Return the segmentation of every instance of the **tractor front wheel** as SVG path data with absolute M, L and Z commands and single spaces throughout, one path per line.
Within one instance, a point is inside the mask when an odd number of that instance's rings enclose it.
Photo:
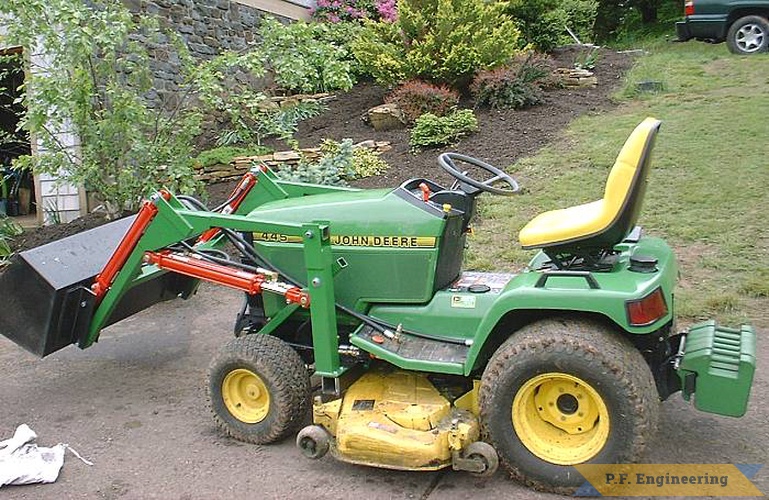
M 656 427 L 660 404 L 652 374 L 640 352 L 619 333 L 597 322 L 548 319 L 528 325 L 517 332 L 496 351 L 483 373 L 480 394 L 482 428 L 499 454 L 501 461 L 514 478 L 540 490 L 569 493 L 585 481 L 573 466 L 585 463 L 632 463 L 639 459 Z
M 298 354 L 287 344 L 278 338 L 267 335 L 253 334 L 229 340 L 220 350 L 209 366 L 208 385 L 209 404 L 217 424 L 226 434 L 240 441 L 257 444 L 267 444 L 280 440 L 304 423 L 310 407 L 310 384 L 307 369 Z

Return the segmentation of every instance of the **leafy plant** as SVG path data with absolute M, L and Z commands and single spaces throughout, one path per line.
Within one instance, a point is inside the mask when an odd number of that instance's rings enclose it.
M 414 127 L 411 132 L 410 144 L 414 148 L 445 145 L 449 144 L 466 135 L 477 130 L 478 126 L 477 119 L 472 110 L 457 110 L 446 116 L 440 117 L 430 113 L 424 114 L 417 119 Z
M 285 25 L 270 17 L 264 17 L 259 28 L 260 43 L 242 57 L 249 60 L 252 68 L 260 63 L 271 72 L 277 85 L 290 92 L 324 92 L 334 90 L 349 90 L 355 82 L 353 75 L 354 59 L 339 35 L 349 36 L 350 28 L 340 27 L 322 23 L 308 23 L 300 21 Z
M 380 158 L 378 153 L 367 148 L 355 148 L 351 139 L 345 139 L 340 142 L 327 139 L 323 141 L 320 148 L 322 156 L 315 162 L 304 159 L 297 165 L 281 168 L 277 174 L 281 179 L 296 182 L 345 186 L 347 181 L 379 174 L 385 171 L 389 166 Z
M 11 245 L 11 241 L 23 233 L 22 227 L 17 223 L 4 215 L 0 215 L 0 269 L 6 265 L 13 252 Z
M 270 153 L 273 149 L 263 146 L 238 147 L 232 146 L 221 146 L 203 151 L 193 160 L 196 167 L 206 167 L 218 164 L 229 164 L 233 158 L 243 156 L 257 156 Z
M 551 60 L 542 54 L 532 53 L 526 56 L 519 56 L 510 64 L 504 67 L 479 73 L 471 85 L 471 91 L 479 106 L 485 105 L 495 108 L 510 108 L 517 109 L 539 104 L 544 96 L 541 88 L 552 85 L 550 78 L 554 66 Z
M 201 102 L 214 113 L 224 118 L 224 129 L 217 139 L 217 145 L 254 144 L 261 145 L 264 139 L 271 136 L 290 141 L 296 131 L 299 122 L 317 115 L 324 109 L 319 102 L 310 100 L 287 100 L 280 105 L 272 100 L 270 94 L 259 89 L 259 82 L 269 77 L 286 93 L 349 90 L 354 82 L 354 61 L 342 40 L 353 36 L 349 26 L 298 22 L 286 26 L 273 19 L 265 18 L 259 30 L 260 44 L 243 53 L 226 52 L 200 65 L 193 75 Z
M 353 147 L 351 139 L 344 139 L 341 143 L 326 138 L 322 143 L 320 148 L 323 156 L 331 156 L 338 155 L 343 147 L 347 147 L 348 142 L 352 148 L 352 167 L 345 172 L 344 179 L 351 180 L 368 177 L 381 174 L 389 168 L 389 165 L 381 158 L 379 153 L 371 148 L 361 147 Z
M 136 207 L 141 198 L 153 189 L 163 186 L 182 192 L 192 192 L 199 186 L 193 179 L 190 158 L 192 140 L 198 129 L 201 114 L 189 104 L 187 88 L 184 84 L 174 102 L 149 102 L 146 97 L 153 85 L 146 46 L 139 43 L 136 38 L 144 38 L 151 44 L 163 38 L 173 41 L 183 65 L 189 58 L 178 38 L 162 31 L 154 20 L 146 18 L 136 22 L 129 11 L 117 0 L 93 0 L 89 2 L 73 2 L 69 0 L 13 0 L 0 3 L 0 15 L 15 20 L 7 26 L 6 44 L 33 47 L 47 56 L 44 61 L 34 60 L 28 74 L 23 102 L 27 110 L 20 123 L 21 127 L 35 135 L 38 145 L 37 154 L 20 156 L 14 165 L 53 176 L 95 192 L 111 214 Z M 79 148 L 64 140 L 70 133 L 77 136 Z
M 416 80 L 412 80 L 404 83 L 395 89 L 385 97 L 385 102 L 397 104 L 411 124 L 420 116 L 426 113 L 432 113 L 439 116 L 444 116 L 458 105 L 460 96 L 458 92 L 444 85 L 436 85 Z
M 466 86 L 476 71 L 500 66 L 517 52 L 519 33 L 512 18 L 504 13 L 505 4 L 500 2 L 489 2 L 482 0 L 401 0 L 398 4 L 398 19 L 393 23 L 366 23 L 365 31 L 353 42 L 352 49 L 363 70 L 374 77 L 379 83 L 390 84 L 412 79 L 420 79 L 437 83 L 444 83 L 456 88 L 462 88 Z
M 354 176 L 353 157 L 353 146 L 351 140 L 346 139 L 331 151 L 325 154 L 316 162 L 301 161 L 298 165 L 281 168 L 277 173 L 280 178 L 288 181 L 332 185 L 346 185 L 345 179 Z
M 196 74 L 196 84 L 200 101 L 208 112 L 220 116 L 224 123 L 215 143 L 219 146 L 230 146 L 238 144 L 252 144 L 261 145 L 265 138 L 273 136 L 286 140 L 292 137 L 300 121 L 319 114 L 322 108 L 318 103 L 297 102 L 282 107 L 271 100 L 270 96 L 254 87 L 254 80 L 264 76 L 264 67 L 258 64 L 253 66 L 247 57 L 226 53 L 202 64 Z
M 517 20 L 522 34 L 521 43 L 533 45 L 536 49 L 547 52 L 552 50 L 558 46 L 575 42 L 565 30 L 568 26 L 579 38 L 582 43 L 593 39 L 593 26 L 595 22 L 598 5 L 598 0 L 513 0 L 508 4 L 507 13 Z
M 591 70 L 595 69 L 596 64 L 599 57 L 598 47 L 594 46 L 589 46 L 580 51 L 575 58 L 574 65 L 575 69 Z
M 393 22 L 397 17 L 397 4 L 396 0 L 318 0 L 312 14 L 314 20 L 319 21 L 333 23 L 360 21 L 364 19 L 381 20 L 389 22 Z
M 380 17 L 380 20 L 386 22 L 394 22 L 398 19 L 397 0 L 379 0 L 376 5 L 377 11 Z

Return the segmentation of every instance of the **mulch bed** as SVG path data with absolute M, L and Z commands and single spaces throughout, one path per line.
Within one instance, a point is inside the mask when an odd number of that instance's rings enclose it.
M 589 113 L 598 113 L 616 106 L 611 97 L 625 73 L 632 66 L 632 57 L 607 49 L 601 49 L 595 72 L 599 84 L 594 88 L 559 89 L 548 91 L 543 104 L 524 110 L 502 110 L 476 109 L 480 130 L 448 148 L 425 149 L 415 154 L 409 147 L 409 130 L 399 130 L 376 132 L 360 119 L 368 109 L 382 103 L 387 90 L 372 83 L 363 82 L 347 93 L 341 94 L 329 103 L 329 109 L 319 116 L 301 123 L 297 135 L 301 147 L 315 147 L 325 138 L 340 141 L 349 137 L 355 142 L 367 140 L 390 141 L 392 149 L 382 154 L 382 158 L 392 167 L 384 174 L 355 181 L 354 186 L 368 188 L 396 186 L 405 180 L 416 177 L 424 177 L 436 180 L 439 184 L 450 185 L 452 180 L 437 164 L 437 156 L 442 152 L 451 150 L 472 156 L 497 166 L 504 167 L 523 157 L 529 156 L 558 137 L 562 130 L 576 117 Z M 28 249 L 96 226 L 106 221 L 100 214 L 90 214 L 68 224 L 56 226 L 47 226 L 26 232 L 14 242 L 17 250 Z M 224 200 L 234 187 L 234 181 L 209 185 L 207 189 L 210 202 L 214 204 Z M 579 51 L 577 47 L 565 47 L 555 51 L 553 57 L 559 67 L 571 67 Z M 269 144 L 278 150 L 287 148 L 283 143 Z

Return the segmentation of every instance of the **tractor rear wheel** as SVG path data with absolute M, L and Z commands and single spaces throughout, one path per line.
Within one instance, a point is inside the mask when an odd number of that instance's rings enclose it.
M 209 404 L 217 424 L 226 434 L 240 441 L 257 444 L 267 444 L 280 440 L 304 423 L 310 409 L 310 385 L 308 371 L 298 354 L 287 344 L 278 338 L 267 335 L 254 334 L 229 340 L 210 363 L 208 378 L 208 394 Z
M 526 326 L 504 342 L 492 357 L 483 373 L 480 394 L 481 419 L 483 431 L 498 452 L 501 461 L 515 479 L 541 490 L 568 494 L 585 481 L 573 466 L 584 463 L 632 463 L 639 459 L 656 428 L 659 410 L 659 401 L 653 376 L 641 353 L 619 333 L 600 323 L 586 320 L 546 319 Z

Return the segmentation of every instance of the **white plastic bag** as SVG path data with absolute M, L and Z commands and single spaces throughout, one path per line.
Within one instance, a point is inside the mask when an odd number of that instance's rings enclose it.
M 51 448 L 39 447 L 33 442 L 37 437 L 36 433 L 26 424 L 22 424 L 16 429 L 13 438 L 0 442 L 0 488 L 5 485 L 17 485 L 39 483 L 50 483 L 56 481 L 64 462 L 64 455 L 68 445 L 60 443 Z M 89 465 L 93 464 L 78 455 L 75 451 L 70 449 L 76 456 Z

